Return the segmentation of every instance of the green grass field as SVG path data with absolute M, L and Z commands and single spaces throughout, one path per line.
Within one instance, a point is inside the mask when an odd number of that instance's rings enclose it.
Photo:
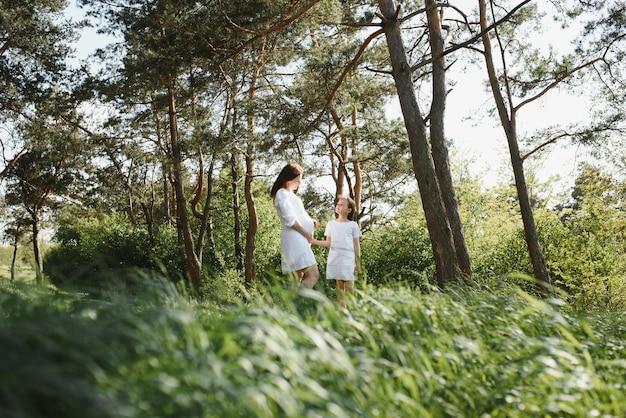
M 32 260 L 32 251 L 26 247 L 20 247 L 17 254 L 16 263 L 16 276 L 15 280 L 21 282 L 35 282 L 35 274 L 34 269 L 30 264 L 30 260 Z M 0 246 L 0 281 L 6 280 L 10 280 L 11 276 L 10 268 L 13 255 L 13 247 Z
M 618 417 L 626 415 L 626 329 L 622 314 L 584 314 L 573 311 L 558 299 L 539 300 L 512 288 L 450 291 L 446 293 L 421 294 L 406 288 L 360 290 L 348 313 L 317 291 L 299 295 L 282 289 L 269 289 L 236 305 L 196 302 L 179 294 L 168 285 L 147 281 L 129 291 L 118 290 L 95 299 L 83 294 L 65 293 L 53 288 L 39 289 L 31 285 L 3 283 L 0 295 L 0 416 L 11 417 L 399 417 Z
M 21 264 L 16 267 L 16 275 L 15 280 L 19 282 L 32 283 L 35 281 L 35 272 L 32 267 Z M 0 281 L 9 281 L 11 277 L 10 265 L 0 264 Z

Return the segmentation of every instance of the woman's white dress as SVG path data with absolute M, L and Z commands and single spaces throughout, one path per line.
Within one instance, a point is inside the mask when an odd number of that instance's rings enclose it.
M 354 273 L 356 263 L 355 254 L 354 239 L 363 236 L 357 223 L 353 221 L 341 222 L 334 220 L 328 222 L 325 231 L 325 236 L 332 238 L 327 263 L 326 278 L 336 280 L 355 280 Z
M 282 188 L 277 191 L 274 201 L 274 205 L 282 225 L 281 244 L 281 268 L 283 273 L 291 272 L 303 269 L 317 264 L 316 260 L 311 248 L 310 244 L 304 236 L 292 227 L 296 220 L 306 230 L 313 233 L 314 229 L 314 223 L 312 218 L 308 215 L 300 198 L 294 193 L 284 188 Z

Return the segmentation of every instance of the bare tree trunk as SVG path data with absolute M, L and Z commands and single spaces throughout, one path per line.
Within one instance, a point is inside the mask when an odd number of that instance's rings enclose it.
M 353 198 L 355 203 L 355 219 L 357 223 L 361 213 L 362 183 L 362 175 L 360 161 L 358 155 L 355 155 L 355 150 L 357 150 L 357 146 L 358 140 L 357 136 L 354 136 L 351 144 L 352 148 L 353 156 L 352 160 L 354 176 Z M 352 113 L 352 124 L 354 129 L 357 129 L 357 122 L 358 114 L 356 106 L 353 106 Z
M 444 51 L 444 40 L 441 23 L 442 17 L 435 0 L 426 0 L 426 12 L 429 29 L 431 52 L 433 59 L 433 96 L 430 117 L 430 137 L 434 164 L 449 223 L 452 231 L 456 253 L 461 271 L 466 278 L 471 278 L 472 272 L 470 258 L 462 228 L 458 207 L 458 202 L 452 179 L 446 142 L 444 121 L 447 91 L 446 86 L 446 73 Z
M 233 207 L 234 223 L 233 227 L 234 239 L 234 247 L 237 271 L 243 271 L 243 251 L 241 243 L 241 232 L 242 228 L 241 223 L 239 193 L 239 177 L 237 159 L 237 150 L 233 148 L 231 158 L 231 181 L 232 191 Z
M 154 234 L 154 230 L 153 207 L 153 203 L 149 206 L 145 202 L 141 202 L 142 210 L 144 214 L 146 225 L 148 231 L 150 242 L 153 243 L 155 239 Z
M 18 250 L 18 246 L 20 234 L 19 227 L 16 230 L 16 231 L 13 243 L 13 250 L 11 263 L 10 276 L 10 282 L 14 282 L 16 275 L 16 263 Z
M 431 152 L 426 133 L 425 125 L 416 99 L 409 66 L 402 40 L 399 23 L 393 0 L 377 0 L 383 16 L 382 22 L 388 45 L 396 87 L 409 139 L 413 166 L 418 184 L 434 256 L 438 285 L 443 288 L 446 282 L 459 279 L 460 271 L 451 231 L 438 183 Z
M 163 215 L 163 219 L 169 223 L 172 218 L 172 205 L 173 207 L 172 197 L 170 193 L 170 188 L 172 187 L 172 183 L 170 180 L 170 170 L 169 165 L 162 162 L 161 167 L 163 175 L 162 181 Z M 168 149 L 167 137 L 165 134 L 165 129 L 162 125 L 161 121 L 155 111 L 154 119 L 155 127 L 155 132 L 157 140 L 157 149 L 160 157 L 160 161 L 164 161 L 163 154 L 165 154 L 164 150 Z
M 348 154 L 347 140 L 344 134 L 344 126 L 335 108 L 331 108 L 330 112 L 334 122 L 338 129 L 340 141 L 340 145 L 336 147 L 334 145 L 329 137 L 327 139 L 330 154 L 331 162 L 334 166 L 334 162 L 333 155 L 337 160 L 337 173 L 335 181 L 336 185 L 335 199 L 345 194 L 344 189 L 346 182 L 348 178 L 346 174 L 346 162 Z
M 32 240 L 35 263 L 36 282 L 39 286 L 43 284 L 43 258 L 40 246 L 39 237 L 39 217 L 37 211 L 33 210 L 31 213 L 32 221 Z
M 175 193 L 177 220 L 177 228 L 182 239 L 189 277 L 194 291 L 199 292 L 202 280 L 202 272 L 201 259 L 194 250 L 194 245 L 184 191 L 183 180 L 184 182 L 181 144 L 179 143 L 174 92 L 172 86 L 168 90 L 169 119 L 172 159 L 172 171 Z
M 249 285 L 255 282 L 256 278 L 255 249 L 255 241 L 258 228 L 258 218 L 252 189 L 254 178 L 254 161 L 253 157 L 254 151 L 254 132 L 255 116 L 251 106 L 249 105 L 247 115 L 247 146 L 245 158 L 246 171 L 244 185 L 244 192 L 248 217 L 248 224 L 246 232 L 244 273 L 245 283 Z M 260 59 L 255 69 L 254 77 L 251 83 L 249 95 L 250 103 L 252 103 L 255 97 L 257 82 L 260 71 L 264 64 Z
M 501 91 L 493 60 L 491 44 L 489 34 L 486 30 L 487 26 L 487 13 L 485 0 L 479 0 L 480 20 L 481 30 L 485 32 L 482 37 L 484 48 L 484 53 L 490 84 L 499 115 L 508 143 L 523 223 L 526 241 L 533 268 L 534 275 L 541 289 L 545 289 L 551 284 L 551 280 L 539 240 L 525 178 L 523 166 L 523 160 L 520 154 L 516 130 L 516 113 L 512 106 L 510 116 L 507 110 L 506 103 Z M 509 94 L 509 104 L 511 102 Z
M 207 238 L 210 244 L 212 253 L 215 253 L 216 248 L 216 244 L 214 235 L 213 218 L 211 214 L 212 204 L 213 187 L 214 183 L 213 176 L 213 172 L 215 164 L 215 160 L 216 156 L 213 153 L 207 176 L 207 194 L 205 203 L 204 207 L 204 211 L 205 219 L 204 224 L 206 224 L 207 232 Z
M 195 207 L 202 193 L 202 182 L 199 182 L 197 194 L 197 202 L 194 198 L 194 206 L 192 206 L 192 210 L 197 218 L 201 220 L 196 247 L 196 251 L 197 253 L 201 251 L 204 245 L 205 238 L 208 239 L 210 247 L 212 253 L 215 253 L 216 245 L 213 230 L 213 222 L 211 214 L 213 189 L 213 174 L 215 163 L 215 152 L 211 157 L 211 161 L 206 176 L 207 181 L 206 194 L 202 213 L 197 212 Z M 200 150 L 200 166 L 203 167 L 204 165 L 202 154 Z M 200 176 L 205 177 L 205 172 L 203 168 L 201 168 Z
M 255 240 L 258 229 L 258 218 L 253 195 L 252 188 L 254 177 L 254 161 L 251 156 L 253 146 L 249 141 L 248 150 L 245 158 L 246 164 L 246 172 L 244 190 L 248 215 L 248 225 L 246 233 L 245 254 L 245 282 L 248 284 L 254 283 L 256 279 L 255 248 Z

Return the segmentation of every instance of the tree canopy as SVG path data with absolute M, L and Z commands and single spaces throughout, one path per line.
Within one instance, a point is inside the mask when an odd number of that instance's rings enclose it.
M 516 196 L 501 196 L 518 204 L 505 210 L 520 213 L 535 278 L 549 284 L 550 259 L 542 255 L 541 233 L 534 216 L 534 198 L 528 176 L 533 162 L 558 142 L 600 147 L 621 137 L 623 130 L 623 73 L 624 7 L 622 2 L 479 2 L 471 6 L 464 3 L 317 0 L 313 1 L 126 1 L 114 3 L 86 0 L 78 3 L 102 33 L 112 36 L 113 42 L 98 49 L 90 59 L 98 68 L 72 67 L 70 61 L 75 32 L 87 22 L 65 20 L 63 1 L 22 1 L 0 6 L 3 33 L 0 66 L 0 110 L 3 116 L 3 178 L 7 205 L 32 208 L 33 192 L 37 189 L 37 211 L 58 217 L 51 229 L 71 228 L 68 216 L 91 218 L 122 215 L 129 228 L 145 230 L 153 246 L 163 231 L 173 228 L 179 254 L 186 266 L 182 275 L 197 292 L 216 273 L 231 269 L 250 283 L 272 272 L 259 273 L 257 263 L 266 267 L 278 248 L 272 230 L 266 190 L 278 167 L 291 160 L 303 164 L 307 183 L 302 192 L 309 210 L 324 221 L 332 217 L 332 200 L 343 194 L 355 198 L 362 230 L 376 234 L 377 228 L 395 226 L 405 198 L 418 190 L 433 258 L 429 260 L 439 286 L 474 276 L 470 256 L 476 247 L 465 236 L 472 233 L 455 171 L 455 144 L 469 139 L 448 136 L 450 121 L 460 116 L 448 113 L 457 83 L 488 84 L 494 99 L 483 104 L 504 128 L 502 147 L 509 146 Z M 591 94 L 594 116 L 568 125 L 556 124 L 528 131 L 518 129 L 526 110 L 559 89 L 578 95 Z M 550 19 L 569 29 L 571 47 L 561 50 L 543 33 Z M 400 102 L 401 114 L 389 112 Z M 473 67 L 472 78 L 460 76 Z M 478 98 L 462 98 L 473 105 Z

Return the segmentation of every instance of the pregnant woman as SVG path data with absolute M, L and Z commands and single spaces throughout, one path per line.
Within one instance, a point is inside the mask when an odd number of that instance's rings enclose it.
M 301 200 L 295 192 L 300 185 L 303 171 L 299 164 L 289 163 L 281 171 L 273 185 L 270 194 L 273 199 L 276 210 L 282 226 L 281 243 L 281 269 L 284 274 L 289 274 L 296 283 L 302 284 L 309 288 L 313 288 L 319 277 L 319 272 L 316 260 L 311 248 L 314 230 L 317 226 L 317 222 L 308 215 Z

